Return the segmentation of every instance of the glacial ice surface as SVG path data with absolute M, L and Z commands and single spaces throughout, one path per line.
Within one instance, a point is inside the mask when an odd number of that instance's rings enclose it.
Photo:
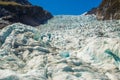
M 38 26 L 37 28 L 21 24 L 22 23 L 16 23 L 8 26 L 0 30 L 0 80 L 120 80 L 120 26 L 120 20 L 97 21 L 95 16 L 93 15 L 81 15 L 77 16 L 65 15 L 58 15 L 53 18 L 46 23 L 46 24 Z

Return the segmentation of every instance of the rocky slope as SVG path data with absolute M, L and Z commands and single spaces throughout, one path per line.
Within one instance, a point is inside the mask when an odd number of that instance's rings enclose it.
M 43 23 L 44 23 L 49 19 L 53 17 L 52 14 L 47 11 L 43 10 L 43 8 L 38 6 L 34 6 L 29 3 L 28 1 L 24 0 L 12 0 L 6 1 L 6 0 L 4 1 L 0 1 L 0 13 L 1 23 L 0 28 L 2 28 L 6 26 L 8 24 L 16 23 L 17 22 L 21 22 L 21 23 L 33 26 L 37 26 Z M 2 21 L 4 23 L 6 21 L 7 24 L 3 24 L 2 25 Z M 16 2 L 13 2 L 14 1 Z
M 98 19 L 120 19 L 120 0 L 103 0 L 101 4 L 98 9 L 97 13 Z
M 49 20 L 47 24 L 41 25 L 36 28 L 28 26 L 18 23 L 3 28 L 0 32 L 0 80 L 10 80 L 8 79 L 15 80 L 120 80 L 120 75 L 119 77 L 120 71 L 120 20 L 108 21 L 97 21 L 95 16 L 94 15 L 84 16 L 86 15 L 82 15 L 78 16 L 55 16 L 53 19 Z
M 105 20 L 116 19 L 120 19 L 120 0 L 102 0 L 102 1 L 99 7 L 98 8 L 94 8 L 90 11 L 86 14 L 96 14 L 98 20 Z

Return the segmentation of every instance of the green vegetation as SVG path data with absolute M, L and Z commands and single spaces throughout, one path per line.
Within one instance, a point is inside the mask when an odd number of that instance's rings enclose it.
M 8 1 L 0 1 L 0 5 L 5 5 L 3 6 L 12 5 L 19 5 L 21 4 L 11 1 L 12 2 Z

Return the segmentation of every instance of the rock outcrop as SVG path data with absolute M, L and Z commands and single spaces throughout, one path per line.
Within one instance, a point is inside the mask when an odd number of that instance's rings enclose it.
M 113 19 L 120 19 L 120 0 L 103 0 L 99 7 L 97 11 L 97 18 L 100 19 L 106 20 Z
M 97 8 L 93 8 L 92 10 L 88 11 L 87 15 L 88 14 L 95 14 L 96 15 L 98 20 L 109 20 L 116 19 L 120 19 L 120 0 L 103 0 L 99 7 Z
M 34 6 L 29 3 L 28 1 L 24 0 L 10 0 L 8 3 L 6 0 L 4 1 L 0 1 L 1 2 L 2 2 L 4 3 L 0 3 L 0 18 L 5 21 L 10 22 L 7 24 L 11 23 L 10 24 L 12 23 L 21 22 L 21 23 L 33 26 L 37 26 L 44 23 L 49 19 L 53 17 L 52 14 L 47 11 L 43 10 L 43 8 L 38 6 Z M 7 25 L 5 25 L 1 26 L 0 24 L 1 28 L 0 26 L 1 29 L 3 27 Z M 14 1 L 16 2 L 13 2 Z

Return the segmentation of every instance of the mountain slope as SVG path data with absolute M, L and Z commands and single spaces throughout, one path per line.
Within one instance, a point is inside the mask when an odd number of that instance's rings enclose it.
M 94 8 L 87 12 L 87 14 L 95 14 L 96 15 L 98 20 L 110 20 L 115 19 L 119 20 L 120 18 L 120 0 L 102 0 L 101 4 L 96 8 Z
M 120 0 L 103 0 L 98 9 L 97 13 L 98 19 L 120 19 Z
M 53 17 L 51 13 L 47 11 L 45 11 L 42 7 L 36 6 L 31 5 L 28 1 L 24 0 L 3 0 L 5 1 L 0 1 L 0 13 L 1 23 L 0 28 L 4 27 L 8 24 L 16 23 L 17 22 L 21 22 L 21 23 L 33 26 L 37 26 L 44 23 L 49 19 Z M 5 20 L 7 24 L 4 24 Z M 3 21 L 3 25 L 2 23 Z

